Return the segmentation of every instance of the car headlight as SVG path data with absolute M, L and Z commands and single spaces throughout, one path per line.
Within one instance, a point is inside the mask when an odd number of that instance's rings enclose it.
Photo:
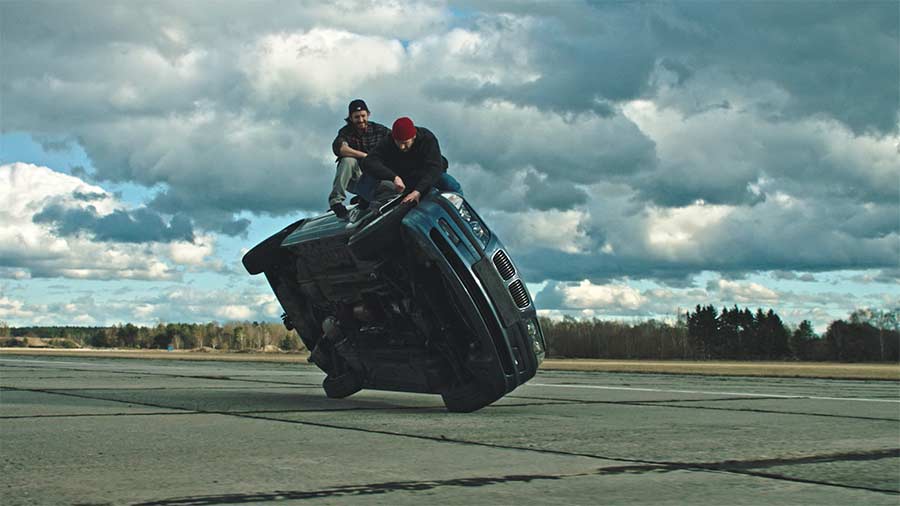
M 543 344 L 543 339 L 540 332 L 538 324 L 535 320 L 529 320 L 526 324 L 527 332 L 533 343 L 533 349 L 538 361 L 538 364 L 542 363 L 545 356 L 545 352 Z
M 464 204 L 464 200 L 459 194 L 455 193 L 447 192 L 440 195 L 447 200 L 452 204 L 458 209 L 462 208 Z
M 486 246 L 490 238 L 490 233 L 486 226 L 474 212 L 465 202 L 461 196 L 455 193 L 442 193 L 442 197 L 451 203 L 457 210 L 460 216 L 468 225 L 473 234 L 482 244 L 482 246 Z

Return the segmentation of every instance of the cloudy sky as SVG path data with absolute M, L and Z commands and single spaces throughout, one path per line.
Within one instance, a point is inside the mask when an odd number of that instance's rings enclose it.
M 773 308 L 790 324 L 810 318 L 818 329 L 860 307 L 900 307 L 900 8 L 896 1 L 665 2 L 501 1 L 163 1 L 145 2 L 4 0 L 0 5 L 0 319 L 12 325 L 86 325 L 276 319 L 281 311 L 263 278 L 247 276 L 240 264 L 241 253 L 294 219 L 325 211 L 334 167 L 330 144 L 352 98 L 365 98 L 376 121 L 387 125 L 404 114 L 434 131 L 468 197 L 504 241 L 525 273 L 542 313 L 615 319 L 669 318 L 697 304 Z

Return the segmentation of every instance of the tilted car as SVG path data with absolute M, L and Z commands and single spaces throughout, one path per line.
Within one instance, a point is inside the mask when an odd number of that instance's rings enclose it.
M 413 207 L 397 198 L 370 212 L 351 211 L 349 222 L 330 213 L 295 222 L 259 244 L 246 254 L 242 261 L 250 274 L 264 273 L 284 311 L 285 326 L 296 329 L 305 346 L 312 351 L 309 359 L 327 374 L 323 384 L 327 397 L 343 398 L 364 388 L 370 389 L 440 394 L 448 411 L 469 413 L 490 404 L 533 377 L 544 356 L 545 344 L 532 299 L 519 272 L 500 241 L 460 194 L 431 192 Z

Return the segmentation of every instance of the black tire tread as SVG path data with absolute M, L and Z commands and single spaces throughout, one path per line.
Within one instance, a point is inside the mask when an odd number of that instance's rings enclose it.
M 476 411 L 490 404 L 500 398 L 488 390 L 484 389 L 478 383 L 474 381 L 455 388 L 441 394 L 444 403 L 448 411 L 456 413 L 468 413 Z
M 362 379 L 353 371 L 348 371 L 338 377 L 327 376 L 323 382 L 323 388 L 327 397 L 337 399 L 345 398 L 356 393 L 362 389 Z
M 299 220 L 278 232 L 257 245 L 244 255 L 242 262 L 249 274 L 256 275 L 263 272 L 272 265 L 279 259 L 279 249 L 284 239 L 306 220 Z

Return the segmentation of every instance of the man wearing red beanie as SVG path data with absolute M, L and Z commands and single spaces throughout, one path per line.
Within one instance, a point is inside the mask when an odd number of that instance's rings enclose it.
M 362 170 L 364 174 L 371 176 L 378 180 L 392 181 L 397 191 L 402 192 L 411 189 L 402 202 L 418 202 L 422 195 L 434 186 L 441 190 L 461 192 L 460 184 L 446 173 L 447 163 L 441 152 L 437 139 L 431 131 L 421 126 L 417 127 L 409 117 L 401 117 L 394 122 L 391 131 L 391 136 L 380 141 L 362 162 Z

